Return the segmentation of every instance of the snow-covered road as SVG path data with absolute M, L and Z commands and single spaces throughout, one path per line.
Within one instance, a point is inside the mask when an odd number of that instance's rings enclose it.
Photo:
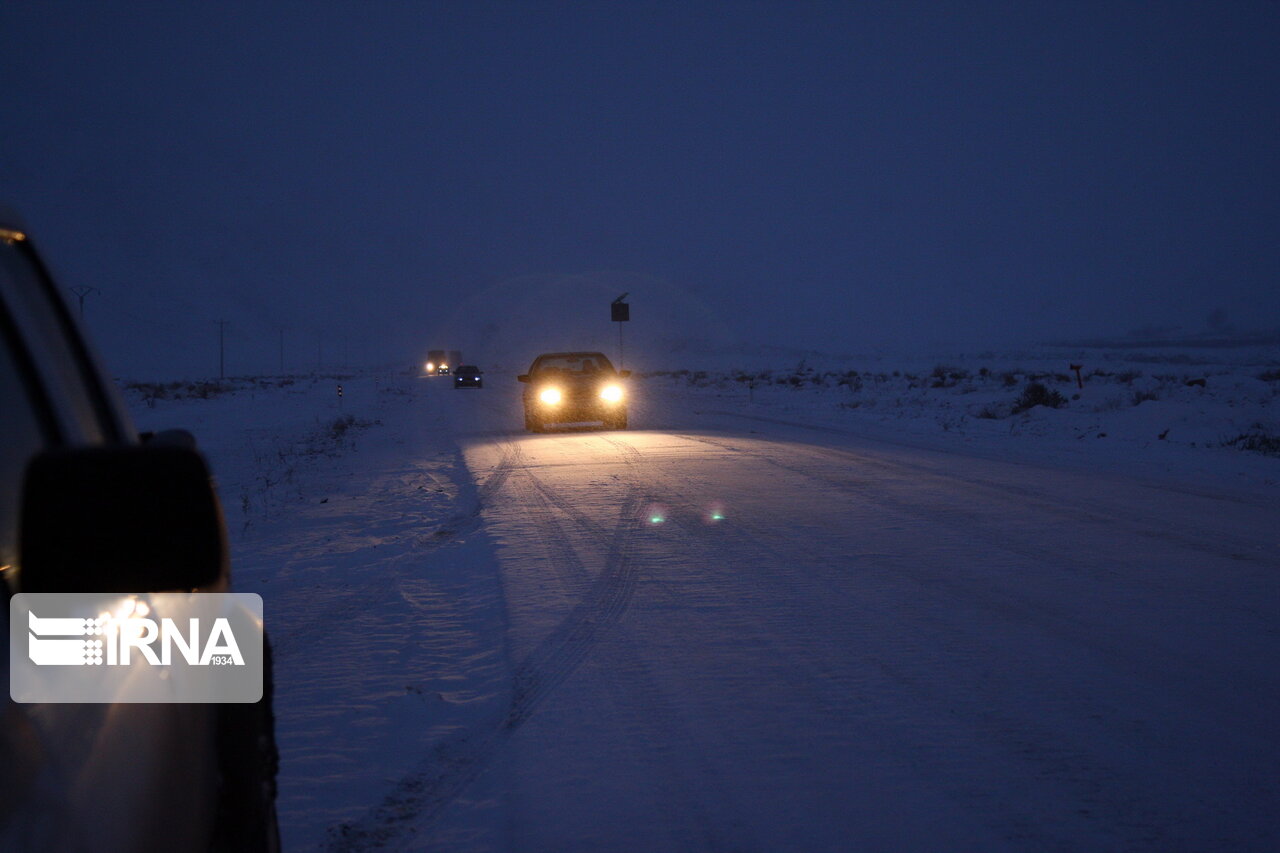
M 243 588 L 262 591 L 278 649 L 284 835 L 293 848 L 477 850 L 1262 850 L 1280 846 L 1280 513 L 1275 502 L 1223 490 L 966 456 L 723 412 L 698 414 L 686 400 L 637 405 L 630 432 L 577 430 L 534 436 L 519 432 L 518 387 L 454 392 L 443 381 L 404 382 L 410 393 L 377 404 L 382 421 L 317 500 L 287 511 L 240 544 Z

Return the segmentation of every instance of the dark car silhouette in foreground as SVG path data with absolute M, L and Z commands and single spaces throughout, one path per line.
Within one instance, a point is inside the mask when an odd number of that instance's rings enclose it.
M 0 515 L 0 574 L 8 593 L 81 593 L 226 592 L 231 588 L 223 519 L 208 469 L 189 432 L 175 431 L 139 437 L 112 384 L 104 375 L 17 216 L 0 208 Z M 5 695 L 0 736 L 0 850 L 201 851 L 273 851 L 279 849 L 274 800 L 277 758 L 273 731 L 270 657 L 267 651 L 262 701 L 242 704 L 128 703 L 18 703 Z M 9 682 L 9 657 L 6 653 L 4 681 Z M 9 607 L 2 616 L 9 636 Z

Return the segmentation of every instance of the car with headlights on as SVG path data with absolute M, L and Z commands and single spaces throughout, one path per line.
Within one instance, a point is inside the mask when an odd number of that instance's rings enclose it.
M 532 432 L 542 432 L 548 425 L 599 422 L 607 429 L 626 429 L 628 424 L 628 410 L 626 389 L 622 381 L 630 376 L 630 371 L 616 369 L 604 354 L 597 352 L 557 352 L 539 355 L 533 362 L 528 373 L 519 375 L 517 380 L 527 385 L 522 394 L 526 429 Z
M 477 366 L 473 365 L 459 365 L 453 373 L 455 389 L 467 387 L 483 388 L 483 374 Z
M 9 593 L 103 593 L 125 597 L 168 592 L 228 592 L 230 584 L 225 527 L 210 473 L 190 434 L 179 430 L 140 436 L 17 215 L 0 208 L 0 519 L 0 585 Z M 15 701 L 11 676 L 26 625 L 10 625 L 11 607 L 4 607 L 2 631 L 16 646 L 0 658 L 10 690 L 0 705 L 0 850 L 189 851 L 274 851 L 280 849 L 274 804 L 277 757 L 272 722 L 270 656 L 265 649 L 263 698 L 256 703 L 218 704 L 113 701 L 89 702 Z

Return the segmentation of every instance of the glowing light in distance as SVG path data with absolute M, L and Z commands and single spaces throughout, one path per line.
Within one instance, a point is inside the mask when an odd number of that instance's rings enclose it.
M 655 525 L 664 523 L 667 517 L 666 507 L 660 504 L 651 504 L 645 510 L 645 519 L 650 525 Z
M 559 388 L 549 387 L 541 390 L 538 395 L 539 400 L 545 404 L 550 405 L 556 405 L 560 403 L 562 399 L 562 394 Z
M 435 365 L 431 362 L 427 362 L 425 366 L 427 371 L 431 371 L 435 369 Z
M 600 393 L 601 398 L 607 402 L 617 402 L 621 400 L 623 396 L 623 391 L 620 385 L 611 384 L 604 387 Z

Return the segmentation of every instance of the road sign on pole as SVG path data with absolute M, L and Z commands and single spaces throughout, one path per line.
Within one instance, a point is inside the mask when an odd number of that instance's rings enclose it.
M 624 322 L 629 321 L 629 304 L 623 301 L 628 294 L 625 293 L 611 304 L 611 320 L 614 322 Z
M 624 301 L 629 294 L 625 292 L 611 303 L 611 321 L 619 323 L 619 362 L 618 367 L 622 370 L 624 360 L 623 328 L 622 323 L 629 321 L 629 304 Z

